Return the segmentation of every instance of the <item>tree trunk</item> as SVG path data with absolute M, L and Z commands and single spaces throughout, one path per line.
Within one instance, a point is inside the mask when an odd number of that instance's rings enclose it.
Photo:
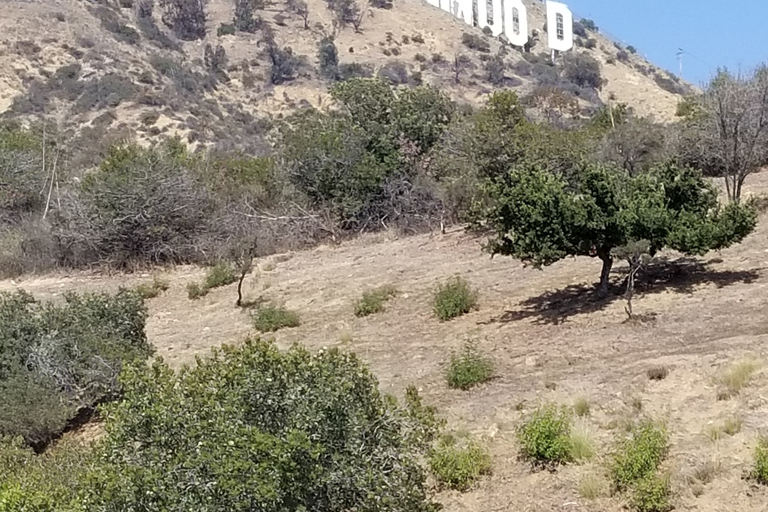
M 242 271 L 241 274 L 238 284 L 237 290 L 238 296 L 237 302 L 236 303 L 236 307 L 241 307 L 242 305 L 242 285 L 245 278 L 248 272 L 246 271 Z
M 606 297 L 608 294 L 609 288 L 609 280 L 611 268 L 612 268 L 613 260 L 609 250 L 602 249 L 597 253 L 603 264 L 601 272 L 600 283 L 598 287 L 598 296 L 602 298 Z

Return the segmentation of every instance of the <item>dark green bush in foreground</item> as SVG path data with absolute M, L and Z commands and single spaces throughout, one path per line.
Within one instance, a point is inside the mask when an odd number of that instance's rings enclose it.
M 414 389 L 408 390 L 405 407 L 379 392 L 377 381 L 355 356 L 334 350 L 313 354 L 298 346 L 281 353 L 272 343 L 250 341 L 240 348 L 226 347 L 177 374 L 162 362 L 134 367 L 123 374 L 124 399 L 106 407 L 107 434 L 83 495 L 83 506 L 93 512 L 140 510 L 197 510 L 229 512 L 252 511 L 278 512 L 303 510 L 324 511 L 436 511 L 426 495 L 420 458 L 432 440 L 437 426 L 432 410 L 422 406 Z
M 60 431 L 79 408 L 90 406 L 113 395 L 118 391 L 117 376 L 125 362 L 144 360 L 153 351 L 143 332 L 147 314 L 142 297 L 135 291 L 121 290 L 115 294 L 65 294 L 62 302 L 38 302 L 28 293 L 21 291 L 14 294 L 0 294 L 0 435 L 22 436 L 27 443 L 34 445 L 43 444 Z

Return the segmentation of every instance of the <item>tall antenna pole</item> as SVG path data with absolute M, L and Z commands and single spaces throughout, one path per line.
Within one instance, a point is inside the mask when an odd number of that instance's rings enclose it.
M 682 79 L 683 77 L 683 62 L 682 58 L 685 51 L 681 48 L 678 49 L 680 50 L 676 53 L 679 64 L 679 78 Z

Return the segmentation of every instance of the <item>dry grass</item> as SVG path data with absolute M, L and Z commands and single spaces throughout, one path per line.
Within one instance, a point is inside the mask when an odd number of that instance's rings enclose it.
M 762 512 L 766 490 L 738 477 L 741 469 L 754 466 L 754 441 L 766 419 L 761 397 L 768 396 L 768 379 L 752 378 L 743 401 L 716 402 L 713 398 L 711 375 L 719 378 L 724 354 L 764 354 L 768 341 L 765 322 L 768 273 L 765 269 L 768 223 L 761 220 L 756 232 L 739 245 L 700 259 L 703 270 L 665 266 L 635 303 L 638 310 L 659 312 L 657 324 L 626 325 L 622 300 L 594 303 L 589 292 L 600 271 L 599 262 L 589 258 L 567 259 L 538 271 L 509 258 L 490 258 L 478 248 L 483 241 L 460 230 L 371 242 L 355 241 L 294 253 L 291 262 L 279 265 L 270 275 L 271 289 L 262 291 L 262 281 L 250 275 L 244 284 L 245 292 L 282 304 L 301 315 L 302 325 L 272 334 L 280 349 L 300 342 L 313 351 L 338 344 L 342 331 L 354 323 L 352 350 L 369 365 L 383 392 L 402 398 L 406 385 L 417 385 L 426 404 L 436 406 L 452 432 L 462 428 L 483 439 L 493 457 L 493 475 L 460 495 L 453 491 L 435 493 L 445 512 L 483 512 L 497 510 L 593 510 L 603 512 L 625 512 L 625 496 L 611 496 L 604 490 L 597 502 L 563 507 L 576 500 L 580 476 L 613 451 L 615 439 L 644 415 L 668 418 L 670 452 L 662 466 L 674 469 L 691 467 L 691 460 L 707 461 L 714 448 L 701 431 L 710 417 L 724 427 L 728 417 L 742 418 L 741 433 L 730 439 L 723 429 L 720 446 L 727 475 L 718 476 L 698 499 L 686 491 L 676 498 L 677 510 Z M 212 346 L 237 343 L 254 332 L 247 312 L 234 307 L 230 288 L 213 289 L 204 303 L 188 301 L 183 287 L 189 282 L 202 282 L 206 269 L 181 266 L 162 274 L 173 286 L 149 302 L 148 337 L 162 357 L 177 369 L 208 353 Z M 579 394 L 588 397 L 592 409 L 588 421 L 598 452 L 592 464 L 559 466 L 555 472 L 531 472 L 530 462 L 518 460 L 519 444 L 513 432 L 544 397 L 572 406 Z M 119 286 L 132 287 L 150 279 L 134 274 L 112 276 L 84 273 L 61 273 L 0 281 L 0 291 L 24 289 L 42 299 L 58 297 L 64 291 L 112 291 Z M 451 349 L 469 336 L 480 341 L 484 353 L 493 357 L 498 378 L 469 393 L 450 390 L 445 383 L 445 364 Z M 443 323 L 434 319 L 430 301 L 435 284 L 457 274 L 466 275 L 483 294 L 481 311 Z M 350 306 L 372 282 L 372 276 L 397 283 L 404 294 L 387 305 L 388 313 L 353 320 Z M 645 371 L 661 362 L 673 369 L 666 381 L 649 383 Z M 768 172 L 749 178 L 750 191 L 768 190 Z M 643 398 L 643 412 L 639 415 L 626 403 L 633 392 Z M 556 392 L 542 389 L 546 379 L 559 383 Z M 613 283 L 620 283 L 622 268 L 619 264 Z
M 579 462 L 586 462 L 592 459 L 596 453 L 595 443 L 591 434 L 586 426 L 587 425 L 579 425 L 573 429 L 570 435 L 571 453 L 573 459 Z
M 719 383 L 730 396 L 738 395 L 742 390 L 751 380 L 754 374 L 760 367 L 757 361 L 750 359 L 744 359 L 733 364 L 726 370 L 720 378 Z
M 581 478 L 578 485 L 578 492 L 581 497 L 588 500 L 594 500 L 602 496 L 606 490 L 606 483 L 600 476 L 593 473 L 588 473 Z
M 667 377 L 669 371 L 667 367 L 663 366 L 657 366 L 648 369 L 647 372 L 649 379 L 654 380 L 662 380 Z
M 582 396 L 582 397 L 577 398 L 573 405 L 574 413 L 579 417 L 585 417 L 590 415 L 590 404 L 587 398 Z

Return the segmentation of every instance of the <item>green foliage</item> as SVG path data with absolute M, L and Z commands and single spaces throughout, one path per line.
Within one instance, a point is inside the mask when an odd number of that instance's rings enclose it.
M 339 64 L 338 51 L 336 45 L 331 37 L 325 36 L 318 44 L 318 54 L 320 73 L 327 78 L 334 80 L 338 78 L 338 70 Z
M 384 286 L 364 293 L 361 299 L 356 302 L 354 308 L 354 314 L 358 317 L 363 317 L 383 311 L 385 302 L 397 295 L 397 290 L 391 286 Z
M 144 299 L 156 298 L 161 292 L 167 291 L 169 287 L 169 283 L 155 276 L 151 282 L 147 283 L 143 283 L 135 287 L 135 291 Z
M 490 474 L 492 469 L 492 463 L 490 454 L 487 449 L 475 440 L 466 441 L 461 443 L 451 436 L 443 436 L 429 456 L 429 463 L 430 469 L 439 483 L 448 488 L 460 491 L 467 491 L 481 476 Z
M 472 310 L 477 308 L 477 292 L 471 288 L 468 282 L 460 277 L 455 277 L 438 286 L 433 299 L 433 309 L 437 317 L 443 322 L 468 313 Z
M 217 31 L 217 36 L 220 37 L 227 35 L 232 35 L 236 34 L 237 30 L 234 24 L 229 24 L 221 23 Z
M 78 408 L 91 406 L 97 402 L 110 398 L 119 391 L 116 378 L 125 362 L 142 361 L 153 351 L 145 336 L 144 329 L 147 313 L 141 297 L 134 291 L 121 290 L 114 295 L 65 293 L 63 303 L 41 303 L 25 292 L 0 295 L 0 435 L 22 436 L 28 444 L 41 446 L 62 429 Z
M 189 300 L 195 300 L 204 296 L 207 294 L 207 290 L 205 290 L 199 283 L 193 282 L 187 284 L 186 288 Z
M 492 253 L 512 255 L 537 266 L 550 264 L 568 255 L 602 255 L 609 259 L 611 249 L 628 245 L 631 241 L 648 240 L 651 256 L 666 246 L 687 254 L 698 255 L 739 242 L 755 228 L 756 212 L 749 206 L 730 204 L 724 207 L 719 206 L 715 189 L 698 171 L 670 163 L 657 166 L 645 173 L 632 177 L 625 171 L 592 164 L 579 165 L 570 176 L 557 176 L 536 166 L 520 166 L 493 180 L 487 180 L 484 190 L 494 201 L 485 212 L 487 223 L 496 233 L 487 247 Z
M 754 465 L 751 474 L 752 478 L 763 485 L 768 484 L 768 439 L 764 438 L 760 438 L 754 452 Z
M 460 354 L 452 354 L 446 376 L 449 387 L 466 390 L 476 385 L 487 381 L 492 378 L 494 369 L 492 361 L 477 350 L 475 345 L 467 343 Z
M 186 41 L 192 41 L 205 38 L 206 32 L 206 7 L 209 0 L 160 0 L 159 2 L 164 11 L 162 20 L 174 33 L 180 39 Z
M 238 279 L 231 265 L 225 262 L 221 262 L 212 267 L 207 273 L 203 285 L 204 288 L 208 290 L 219 287 L 228 285 L 234 283 Z
M 636 482 L 632 489 L 629 500 L 629 504 L 632 509 L 638 512 L 670 512 L 674 507 L 671 502 L 671 484 L 669 474 L 663 474 L 651 473 L 646 475 Z
M 584 397 L 579 397 L 574 403 L 573 408 L 575 414 L 579 417 L 585 417 L 590 415 L 590 405 L 588 400 Z
M 304 64 L 304 60 L 302 57 L 295 55 L 290 47 L 280 47 L 272 42 L 266 47 L 266 54 L 271 63 L 270 78 L 270 83 L 274 85 L 279 85 L 294 80 L 297 76 L 300 69 Z
M 263 1 L 253 0 L 236 0 L 235 5 L 235 11 L 233 24 L 237 31 L 250 33 L 254 33 L 258 30 L 260 23 L 259 19 L 254 18 L 254 10 L 258 7 L 263 7 Z
M 405 406 L 380 393 L 377 381 L 354 355 L 332 350 L 314 354 L 298 346 L 284 352 L 268 342 L 248 341 L 241 348 L 225 347 L 177 373 L 161 362 L 133 367 L 123 373 L 124 399 L 105 408 L 108 430 L 92 469 L 84 480 L 82 506 L 94 512 L 125 510 L 206 510 L 214 512 L 309 510 L 333 511 L 382 510 L 436 511 L 426 494 L 424 473 L 419 460 L 436 434 L 433 410 L 422 406 L 414 389 L 409 389 Z M 202 478 L 209 485 L 198 485 Z
M 462 33 L 462 43 L 469 48 L 477 51 L 483 53 L 490 53 L 490 44 L 487 39 L 483 37 L 476 34 L 470 33 Z
M 121 145 L 112 147 L 98 169 L 85 176 L 54 219 L 54 232 L 66 249 L 63 257 L 69 264 L 80 265 L 94 261 L 109 262 L 117 266 L 125 266 L 135 261 L 157 263 L 190 261 L 197 257 L 195 239 L 207 226 L 214 205 L 184 148 L 177 143 L 170 142 L 158 147 L 145 149 L 135 145 Z
M 593 20 L 585 18 L 582 18 L 579 22 L 585 29 L 590 31 L 597 32 L 600 30 Z
M 571 461 L 573 459 L 571 451 L 571 419 L 567 411 L 554 405 L 547 405 L 539 408 L 518 428 L 518 437 L 521 447 L 521 452 L 524 457 L 538 464 L 559 464 Z
M 0 437 L 0 509 L 4 512 L 69 512 L 75 510 L 76 487 L 80 475 L 84 472 L 90 456 L 90 449 L 63 441 L 58 443 L 56 447 L 38 456 L 31 449 L 25 446 L 20 438 Z
M 626 48 L 627 51 L 632 54 L 636 54 L 637 53 L 637 49 L 633 46 L 632 45 L 628 45 Z
M 0 125 L 0 183 L 4 184 L 0 188 L 0 222 L 7 222 L 17 220 L 25 213 L 39 211 L 44 207 L 45 197 L 40 191 L 44 189 L 48 170 L 43 168 L 43 140 L 38 134 L 30 130 L 26 130 L 14 124 L 4 123 Z M 51 160 L 47 156 L 45 165 L 53 165 Z M 49 147 L 49 154 L 54 153 L 54 147 Z
M 271 332 L 275 332 L 283 328 L 298 327 L 301 323 L 300 316 L 295 312 L 288 310 L 284 307 L 273 304 L 270 304 L 259 307 L 253 316 L 254 327 L 259 331 L 264 333 Z
M 438 140 L 453 115 L 453 105 L 446 96 L 433 88 L 421 87 L 400 91 L 396 96 L 386 81 L 370 79 L 352 79 L 335 85 L 330 92 L 342 108 L 342 113 L 326 114 L 315 112 L 300 113 L 286 123 L 282 131 L 283 153 L 290 180 L 316 204 L 330 209 L 345 226 L 352 227 L 378 223 L 385 218 L 391 223 L 405 207 L 397 208 L 397 201 L 409 200 L 411 191 L 400 191 L 404 180 L 413 179 L 414 168 L 403 166 L 403 160 L 415 158 L 429 150 Z M 426 198 L 408 202 L 407 209 L 428 209 L 430 205 Z
M 664 426 L 650 421 L 645 421 L 634 427 L 629 436 L 621 442 L 611 464 L 611 477 L 614 489 L 618 491 L 624 491 L 646 478 L 654 476 L 656 470 L 667 453 L 668 435 Z
M 600 64 L 595 58 L 588 54 L 584 53 L 569 53 L 564 56 L 562 61 L 563 69 L 563 75 L 567 80 L 580 87 L 586 87 L 599 90 L 602 86 L 602 78 Z

